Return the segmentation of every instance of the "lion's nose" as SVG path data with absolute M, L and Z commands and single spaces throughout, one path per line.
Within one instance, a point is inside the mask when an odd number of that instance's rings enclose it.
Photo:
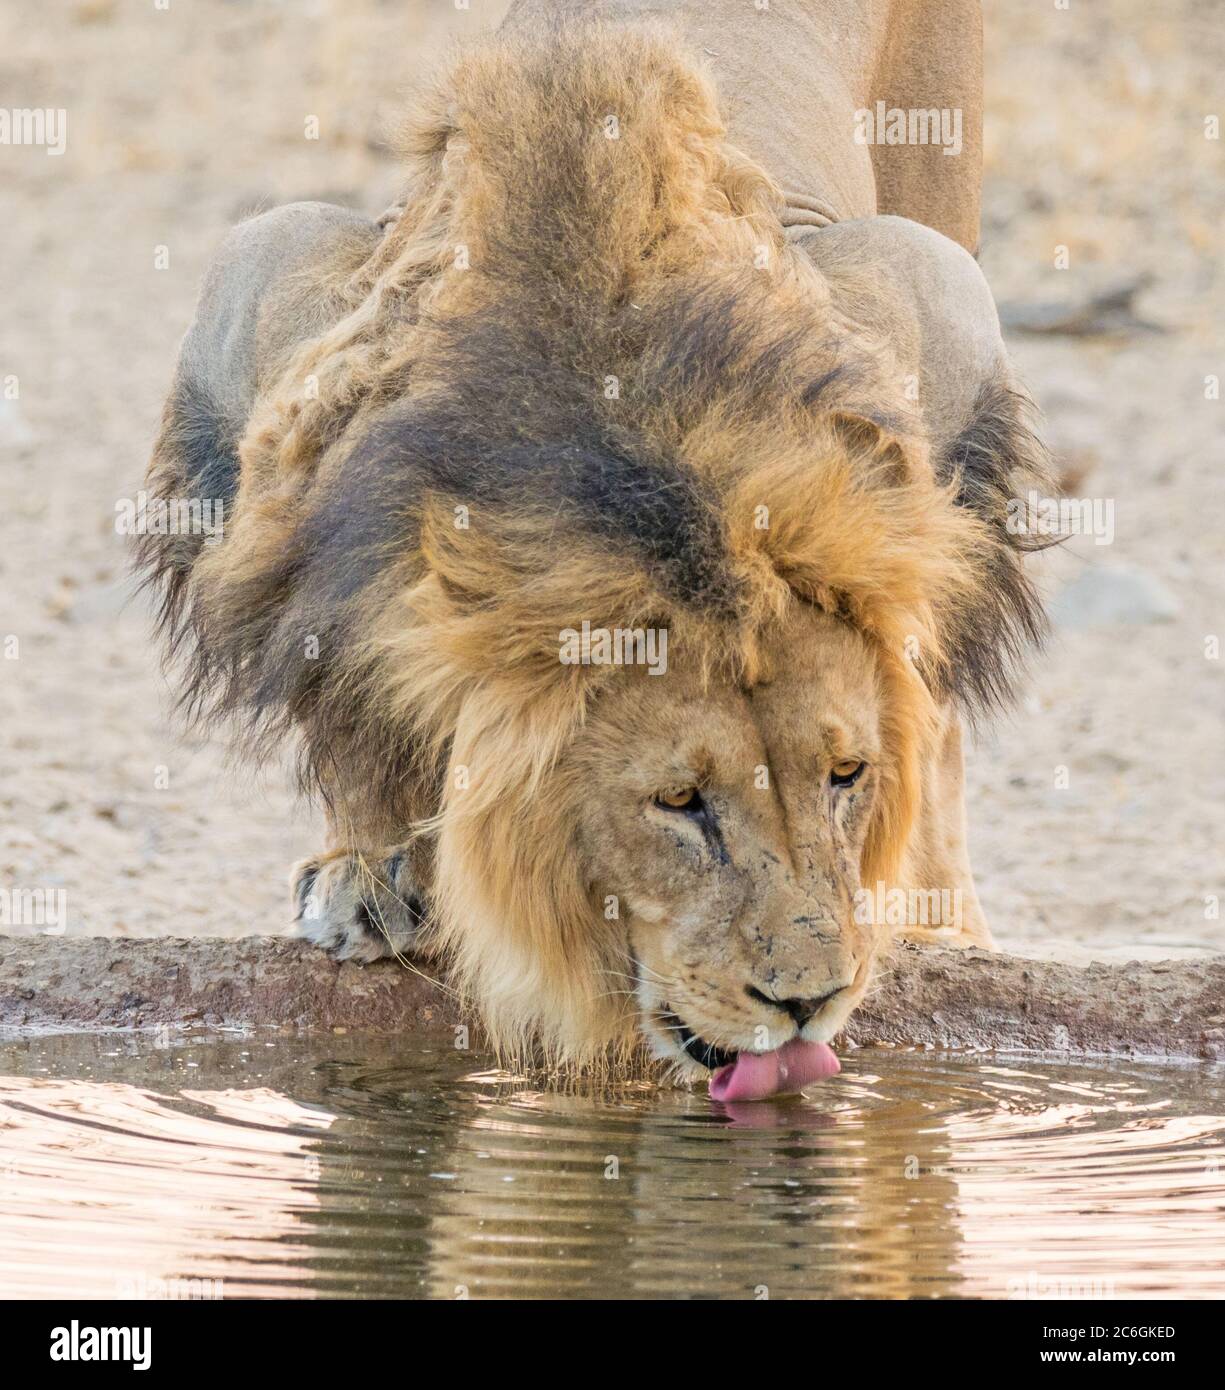
M 820 1010 L 823 1006 L 840 993 L 846 986 L 840 985 L 834 987 L 819 997 L 801 997 L 775 998 L 767 995 L 753 986 L 745 987 L 749 997 L 768 1005 L 786 1011 L 801 1030 Z

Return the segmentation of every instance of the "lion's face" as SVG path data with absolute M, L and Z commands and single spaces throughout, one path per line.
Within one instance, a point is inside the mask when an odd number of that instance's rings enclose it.
M 587 881 L 600 902 L 617 910 L 607 929 L 627 932 L 631 961 L 628 979 L 611 979 L 607 988 L 631 992 L 650 1051 L 694 1073 L 727 1060 L 721 1052 L 772 1050 L 801 1033 L 807 1041 L 828 1041 L 847 1018 L 864 992 L 877 941 L 873 927 L 856 924 L 854 906 L 861 856 L 879 786 L 882 755 L 878 679 L 873 653 L 859 633 L 816 610 L 798 605 L 769 654 L 767 678 L 747 689 L 704 683 L 680 665 L 658 677 L 627 669 L 598 700 L 591 722 L 571 752 L 586 782 L 577 830 Z

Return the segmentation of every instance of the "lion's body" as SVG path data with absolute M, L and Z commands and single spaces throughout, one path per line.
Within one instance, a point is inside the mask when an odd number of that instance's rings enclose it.
M 896 215 L 935 229 L 972 252 L 977 249 L 981 174 L 981 0 L 789 0 L 785 3 L 729 3 L 718 0 L 515 0 L 503 30 L 510 34 L 540 35 L 560 14 L 617 24 L 661 19 L 679 27 L 691 52 L 702 60 L 716 83 L 730 141 L 770 174 L 784 196 L 779 218 L 786 227 L 824 227 L 828 221 Z M 962 135 L 956 156 L 945 156 L 940 145 L 856 140 L 856 112 L 874 109 L 879 100 L 889 109 L 940 109 L 957 113 Z
M 163 589 L 172 643 L 188 652 L 188 698 L 199 707 L 245 715 L 254 742 L 294 729 L 334 818 L 336 849 L 298 875 L 299 906 L 323 945 L 363 959 L 424 941 L 446 958 L 499 1044 L 540 1043 L 574 1060 L 635 1039 L 634 1013 L 607 984 L 652 954 L 597 908 L 624 897 L 637 923 L 680 915 L 675 874 L 644 895 L 650 866 L 634 857 L 638 822 L 610 838 L 583 780 L 621 775 L 606 731 L 645 720 L 686 739 L 679 706 L 728 723 L 724 745 L 774 768 L 806 737 L 776 693 L 823 654 L 859 675 L 825 691 L 873 753 L 872 790 L 844 827 L 776 788 L 778 814 L 729 810 L 712 868 L 726 889 L 741 835 L 766 869 L 741 869 L 719 913 L 743 920 L 750 898 L 795 902 L 791 922 L 834 921 L 854 882 L 955 891 L 961 914 L 927 935 L 986 943 L 964 846 L 959 712 L 1004 696 L 1013 662 L 1042 621 L 1003 523 L 1004 498 L 1040 475 L 1041 457 L 1012 390 L 990 296 L 967 249 L 901 216 L 900 199 L 971 246 L 977 229 L 977 29 L 954 24 L 963 42 L 928 44 L 926 63 L 898 57 L 935 11 L 926 4 L 792 6 L 737 43 L 728 6 L 616 4 L 582 7 L 599 20 L 667 10 L 688 32 L 567 21 L 560 5 L 516 5 L 500 40 L 464 59 L 404 139 L 413 167 L 401 214 L 385 228 L 326 205 L 296 205 L 243 225 L 224 247 L 188 336 L 149 478 L 160 495 L 222 495 L 232 520 L 221 547 L 150 539 L 144 557 Z M 894 104 L 932 83 L 965 110 L 966 162 L 858 145 L 840 120 L 878 95 Z M 676 678 L 559 665 L 557 635 L 580 624 L 672 632 Z M 846 1008 L 861 998 L 882 933 L 848 931 L 838 948 L 811 953 L 830 976 L 846 974 Z M 800 863 L 794 827 L 809 820 L 843 875 Z M 752 971 L 753 941 L 782 942 L 784 927 L 756 920 L 726 968 Z M 801 78 L 815 108 L 783 116 L 778 95 Z M 795 941 L 779 953 L 802 993 L 810 966 Z

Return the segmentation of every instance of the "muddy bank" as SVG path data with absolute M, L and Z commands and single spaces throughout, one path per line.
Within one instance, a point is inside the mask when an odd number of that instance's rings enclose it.
M 291 940 L 255 937 L 136 940 L 0 937 L 0 1027 L 45 1030 L 206 1026 L 441 1032 L 472 1023 L 444 987 L 423 972 L 389 962 L 367 967 L 333 963 L 313 948 Z M 1225 958 L 1080 966 L 991 954 L 899 947 L 876 988 L 847 1029 L 843 1044 L 1055 1051 L 1073 1054 L 1225 1059 Z

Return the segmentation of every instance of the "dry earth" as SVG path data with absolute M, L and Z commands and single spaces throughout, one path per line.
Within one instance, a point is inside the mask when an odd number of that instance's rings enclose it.
M 173 721 L 139 601 L 129 602 L 115 503 L 136 494 L 173 360 L 204 265 L 227 225 L 252 211 L 297 198 L 329 198 L 377 213 L 397 183 L 378 138 L 416 72 L 443 56 L 449 37 L 492 25 L 505 5 L 426 0 L 172 0 L 168 8 L 94 0 L 25 9 L 1 0 L 0 106 L 67 108 L 67 153 L 0 145 L 0 224 L 4 229 L 0 370 L 0 398 L 0 888 L 65 888 L 70 935 L 244 934 L 285 928 L 285 868 L 321 841 L 316 816 L 296 804 L 280 771 L 255 782 L 227 766 L 223 740 L 184 737 Z M 981 894 L 1002 945 L 1025 954 L 1110 958 L 1169 956 L 1222 948 L 1213 902 L 1225 893 L 1225 664 L 1207 644 L 1225 633 L 1225 404 L 1206 397 L 1205 378 L 1225 374 L 1220 234 L 1225 197 L 1221 141 L 1205 138 L 1205 117 L 1224 114 L 1225 22 L 1210 4 L 1078 0 L 1067 10 L 1013 0 L 989 5 L 984 269 L 1011 317 L 1042 316 L 1046 303 L 1081 305 L 1100 289 L 1147 274 L 1134 314 L 1154 324 L 1104 336 L 1013 335 L 1015 357 L 1044 409 L 1073 493 L 1114 504 L 1114 543 L 1072 542 L 1046 566 L 1061 622 L 1017 714 L 980 735 L 969 762 L 971 835 Z M 303 138 L 309 116 L 319 117 L 320 139 Z

